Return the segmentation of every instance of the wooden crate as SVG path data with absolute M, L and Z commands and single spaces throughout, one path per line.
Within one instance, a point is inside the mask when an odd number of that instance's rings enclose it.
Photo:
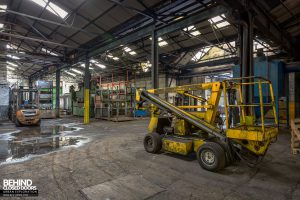
M 291 122 L 291 148 L 292 154 L 300 154 L 300 118 L 296 118 L 296 119 L 293 120 L 292 118 Z

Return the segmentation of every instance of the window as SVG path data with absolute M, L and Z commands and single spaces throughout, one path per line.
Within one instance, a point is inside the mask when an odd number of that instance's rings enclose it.
M 215 28 L 220 28 L 225 27 L 229 25 L 230 25 L 228 21 L 225 20 L 225 18 L 226 18 L 224 14 L 217 16 L 212 18 L 208 20 Z
M 68 14 L 69 13 L 55 4 L 51 2 L 48 1 L 50 0 L 29 0 L 35 3 L 44 8 L 46 7 L 47 10 L 55 15 L 60 17 L 64 19 L 65 18 L 66 18 Z

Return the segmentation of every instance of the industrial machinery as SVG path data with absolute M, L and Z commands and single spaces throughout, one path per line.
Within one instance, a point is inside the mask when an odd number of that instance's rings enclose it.
M 39 104 L 39 92 L 37 89 L 20 87 L 20 88 L 16 89 L 12 89 L 10 93 L 10 101 L 9 116 L 12 121 L 17 125 L 15 126 L 28 125 L 40 125 L 40 112 L 38 102 Z
M 259 77 L 249 77 L 245 78 L 237 78 L 224 81 L 181 86 L 170 88 L 143 90 L 137 90 L 136 98 L 140 107 L 146 101 L 150 104 L 149 109 L 151 113 L 151 118 L 148 130 L 149 133 L 144 137 L 144 147 L 147 152 L 153 153 L 157 153 L 162 149 L 167 152 L 171 152 L 184 155 L 196 152 L 199 163 L 202 168 L 211 171 L 218 171 L 236 159 L 240 159 L 245 161 L 251 165 L 257 164 L 265 155 L 270 144 L 276 139 L 278 131 L 278 123 L 275 106 L 272 85 L 270 81 Z M 157 94 L 165 94 L 168 93 L 175 93 L 186 96 L 194 100 L 189 102 L 197 102 L 193 105 L 174 105 L 160 98 Z M 259 90 L 259 103 L 246 102 L 245 87 L 251 87 Z M 210 90 L 210 95 L 207 99 L 193 94 L 196 90 Z M 268 109 L 272 109 L 274 118 L 268 121 L 264 118 L 265 113 Z M 223 107 L 224 112 L 222 116 L 218 109 Z M 224 101 L 224 105 L 219 105 L 221 97 Z M 266 94 L 270 94 L 270 98 L 262 98 Z M 266 99 L 270 99 L 268 103 Z

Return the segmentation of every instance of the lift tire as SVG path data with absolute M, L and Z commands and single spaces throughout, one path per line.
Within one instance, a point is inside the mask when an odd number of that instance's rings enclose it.
M 15 119 L 15 124 L 18 128 L 19 126 L 20 128 L 21 124 L 18 119 Z
M 149 133 L 145 135 L 144 140 L 144 147 L 147 152 L 152 153 L 158 153 L 162 148 L 162 141 L 161 136 L 157 133 Z
M 36 126 L 40 126 L 41 122 L 41 120 L 39 120 L 36 125 Z
M 197 158 L 200 165 L 203 169 L 214 172 L 218 171 L 224 168 L 226 163 L 225 152 L 223 148 L 222 148 L 220 144 L 213 142 L 206 142 L 206 143 L 200 146 L 197 152 Z

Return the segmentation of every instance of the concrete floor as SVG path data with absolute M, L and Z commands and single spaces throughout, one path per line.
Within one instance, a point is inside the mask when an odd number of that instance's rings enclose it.
M 300 155 L 296 156 L 290 154 L 290 141 L 289 132 L 284 132 L 279 135 L 278 142 L 271 146 L 263 162 L 256 168 L 250 168 L 242 163 L 237 163 L 225 169 L 218 174 L 203 170 L 195 159 L 164 153 L 154 155 L 144 151 L 142 142 L 147 126 L 148 120 L 136 120 L 138 121 L 123 122 L 95 121 L 88 125 L 78 125 L 83 128 L 74 134 L 84 137 L 89 138 L 89 142 L 77 147 L 71 147 L 36 157 L 23 162 L 0 165 L 0 178 L 7 178 L 22 179 L 30 178 L 39 190 L 39 199 L 126 199 L 237 199 L 300 199 Z M 58 120 L 44 120 L 41 126 L 73 122 L 79 122 L 78 117 Z M 0 135 L 2 130 L 2 134 L 10 128 L 14 129 L 13 124 L 0 125 Z M 23 131 L 29 127 L 21 127 Z

